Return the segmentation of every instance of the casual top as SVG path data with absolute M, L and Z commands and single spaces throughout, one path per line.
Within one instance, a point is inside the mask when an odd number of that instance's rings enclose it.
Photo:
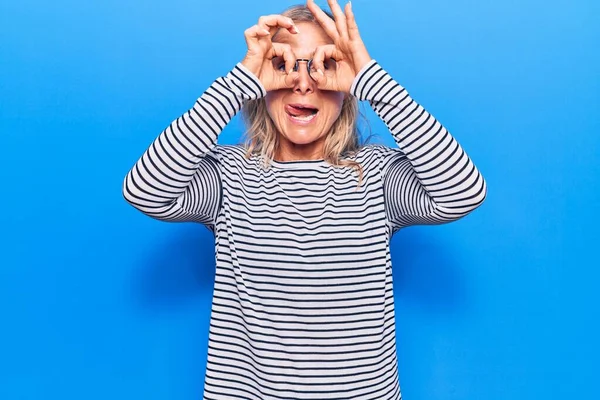
M 399 148 L 370 144 L 351 157 L 363 167 L 363 182 L 358 186 L 358 174 L 350 167 L 334 167 L 323 160 L 274 162 L 266 169 L 260 156 L 246 157 L 243 147 L 216 145 L 218 134 L 247 101 L 267 95 L 259 80 L 240 63 L 224 77 L 218 78 L 185 114 L 173 121 L 154 141 L 125 177 L 123 191 L 126 201 L 149 216 L 166 221 L 193 221 L 203 223 L 216 234 L 216 273 L 209 336 L 204 399 L 400 399 L 396 351 L 390 241 L 393 232 L 414 224 L 440 224 L 460 219 L 482 203 L 486 195 L 486 183 L 465 152 L 441 124 L 410 97 L 405 89 L 392 79 L 375 60 L 368 63 L 355 78 L 350 92 L 360 100 L 367 100 L 389 128 Z

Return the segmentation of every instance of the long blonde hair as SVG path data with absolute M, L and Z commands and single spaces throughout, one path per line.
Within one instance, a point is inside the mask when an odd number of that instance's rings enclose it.
M 360 134 L 357 124 L 357 119 L 360 114 L 358 108 L 358 101 L 353 95 L 346 95 L 343 101 L 339 117 L 333 124 L 326 137 L 323 150 L 323 159 L 333 166 L 348 167 L 355 169 L 359 176 L 359 181 L 362 177 L 362 169 L 359 163 L 345 158 L 356 154 L 360 147 Z M 265 99 L 261 98 L 256 100 L 249 101 L 242 110 L 242 116 L 247 128 L 245 144 L 248 158 L 253 155 L 261 155 L 264 163 L 267 168 L 274 157 L 279 145 L 279 137 L 277 129 L 268 112 Z M 297 22 L 309 22 L 318 24 L 311 12 L 306 6 L 301 5 L 288 8 L 282 15 L 286 16 Z M 325 12 L 332 19 L 332 14 Z

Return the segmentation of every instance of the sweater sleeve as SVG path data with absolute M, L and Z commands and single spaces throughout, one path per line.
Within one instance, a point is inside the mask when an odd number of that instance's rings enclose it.
M 384 122 L 392 134 L 399 149 L 389 149 L 382 158 L 382 169 L 386 210 L 393 232 L 404 227 L 421 224 L 440 224 L 454 221 L 466 215 L 482 204 L 486 196 L 487 189 L 485 180 L 460 145 L 440 123 L 420 105 L 411 98 L 405 89 L 394 80 L 376 61 L 373 60 L 360 71 L 352 85 L 351 93 L 359 99 L 368 101 L 376 113 Z
M 122 188 L 123 196 L 128 203 L 145 214 L 155 219 L 172 222 L 200 222 L 213 229 L 221 202 L 221 180 L 218 155 L 215 151 L 218 135 L 243 106 L 248 101 L 265 96 L 266 92 L 259 80 L 239 62 L 226 76 L 216 79 L 195 103 L 191 109 L 175 120 L 157 137 L 125 176 Z

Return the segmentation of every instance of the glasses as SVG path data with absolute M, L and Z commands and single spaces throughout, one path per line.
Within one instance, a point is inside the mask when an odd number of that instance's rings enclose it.
M 313 59 L 296 59 L 293 69 L 294 72 L 298 72 L 299 68 L 300 62 L 305 62 L 307 66 L 307 70 L 311 78 L 315 80 L 314 76 L 317 76 L 318 72 L 314 64 Z M 332 58 L 330 58 L 323 61 L 323 74 L 326 76 L 332 76 L 335 74 L 337 67 L 337 62 Z M 283 73 L 286 73 L 285 66 L 285 60 L 281 57 L 274 57 L 273 60 L 273 65 L 274 69 Z

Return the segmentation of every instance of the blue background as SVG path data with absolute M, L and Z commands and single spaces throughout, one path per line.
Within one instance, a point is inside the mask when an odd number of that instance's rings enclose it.
M 74 1 L 4 0 L 0 5 L 0 227 L 0 399 L 199 399 L 202 392 L 214 266 L 211 234 L 201 225 L 161 223 L 143 215 L 125 203 L 120 192 L 123 178 L 143 151 L 170 121 L 188 109 L 213 79 L 227 72 L 244 54 L 243 31 L 261 15 L 279 12 L 295 2 L 273 1 Z M 589 0 L 522 1 L 424 0 L 419 2 L 354 0 L 354 10 L 370 53 L 459 140 L 485 176 L 489 189 L 486 203 L 467 218 L 445 226 L 407 228 L 393 237 L 393 254 L 401 386 L 406 400 L 487 399 L 596 399 L 600 368 L 598 225 L 600 161 L 600 2 Z M 373 112 L 366 112 L 378 141 L 393 145 L 390 135 Z M 221 134 L 220 143 L 237 143 L 243 129 L 238 118 Z

